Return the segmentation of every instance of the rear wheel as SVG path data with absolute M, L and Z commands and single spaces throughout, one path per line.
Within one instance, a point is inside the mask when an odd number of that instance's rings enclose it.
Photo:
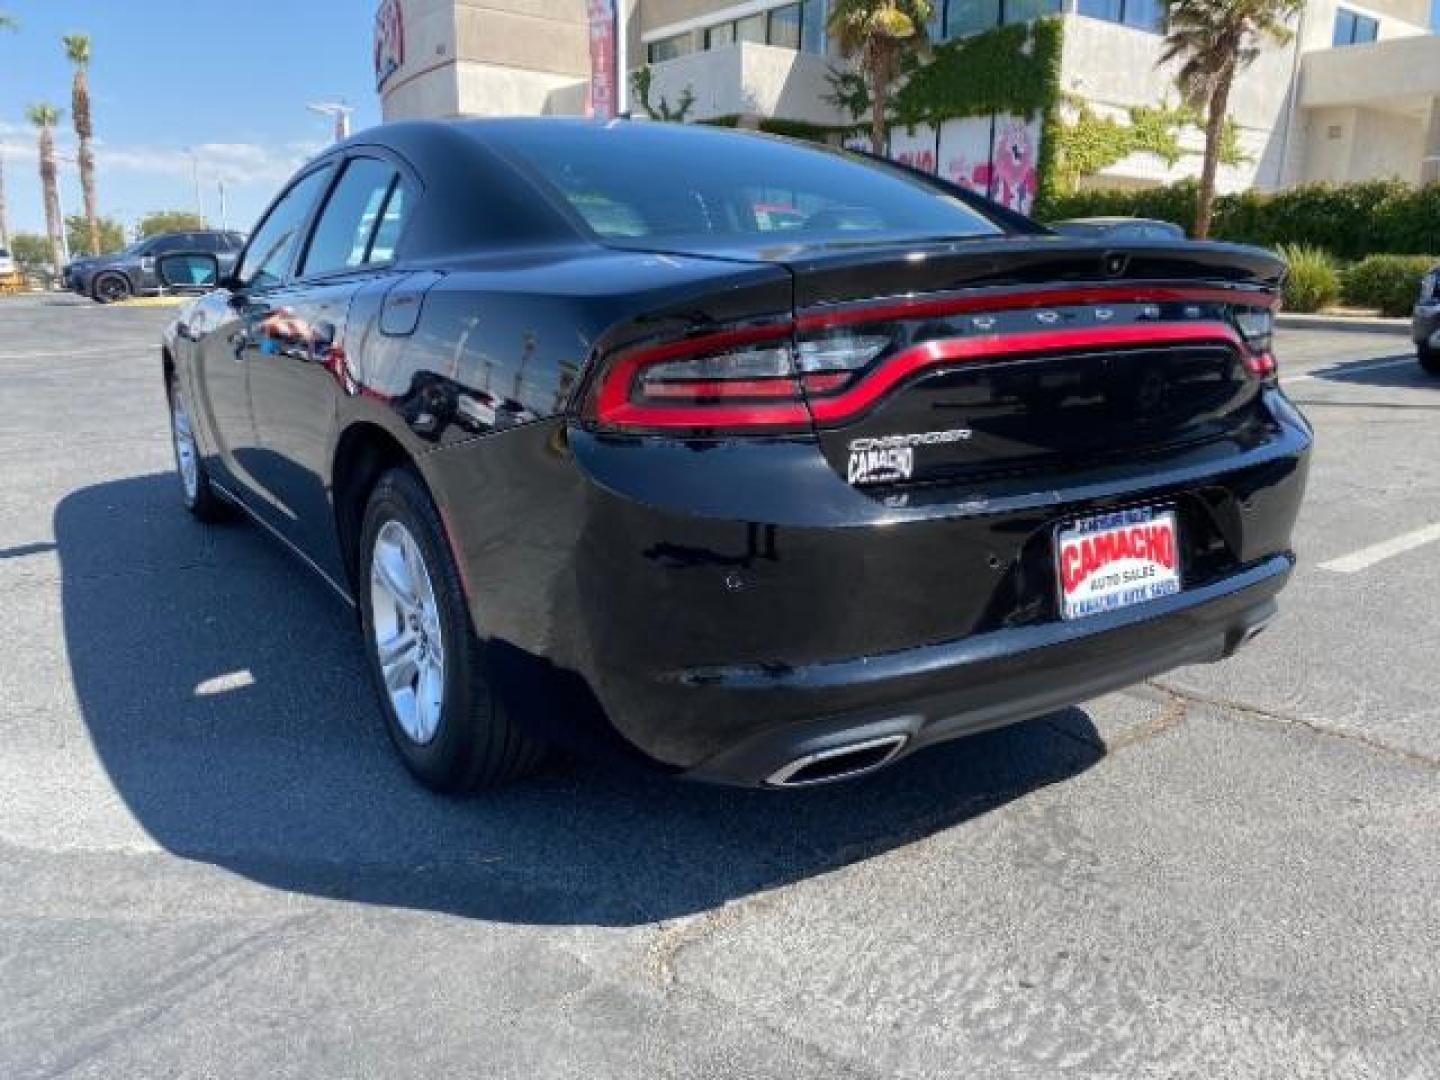
M 1425 342 L 1417 344 L 1417 358 L 1420 365 L 1427 373 L 1434 375 L 1440 375 L 1440 351 Z
M 180 388 L 172 380 L 169 390 L 172 442 L 183 503 L 192 515 L 204 522 L 220 521 L 227 515 L 228 507 L 215 492 L 197 445 L 190 411 Z
M 407 767 L 424 784 L 438 791 L 455 792 L 503 784 L 533 769 L 542 756 L 542 747 L 518 728 L 486 680 L 480 642 L 472 626 L 460 581 L 437 513 L 422 482 L 413 471 L 403 468 L 386 471 L 371 493 L 364 517 L 357 588 L 367 657 L 389 733 Z
M 133 290 L 127 277 L 119 273 L 105 273 L 98 276 L 92 287 L 93 298 L 100 303 L 105 304 L 126 300 L 132 295 Z

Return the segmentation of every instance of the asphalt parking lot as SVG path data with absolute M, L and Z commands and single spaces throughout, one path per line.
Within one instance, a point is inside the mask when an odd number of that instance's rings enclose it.
M 1422 375 L 1401 336 L 1310 331 L 1281 334 L 1283 379 L 1319 429 L 1310 493 L 1297 538 L 1302 562 L 1276 623 L 1240 656 L 1049 717 L 933 750 L 856 784 L 784 794 L 713 789 L 560 761 L 528 785 L 462 802 L 427 795 L 408 780 L 384 741 L 348 615 L 324 585 L 250 526 L 197 526 L 176 501 L 155 341 L 170 312 L 22 298 L 0 301 L 0 1077 L 974 1077 L 1419 1078 L 1440 1076 L 1440 704 L 1440 381 Z

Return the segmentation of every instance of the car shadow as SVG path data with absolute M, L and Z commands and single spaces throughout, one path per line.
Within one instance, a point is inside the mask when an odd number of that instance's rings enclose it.
M 1368 357 L 1310 373 L 1317 380 L 1349 385 L 1440 390 L 1440 379 L 1422 370 L 1412 351 L 1388 356 Z
M 633 925 L 693 913 L 902 846 L 1080 773 L 1103 757 L 1103 745 L 1087 715 L 1078 709 L 931 749 L 859 782 L 790 793 L 705 787 L 619 766 L 560 759 L 525 784 L 467 799 L 435 797 L 409 780 L 387 742 L 362 664 L 354 617 L 322 583 L 255 528 L 239 523 L 205 529 L 182 512 L 169 475 L 150 475 L 84 488 L 66 497 L 56 511 L 55 533 L 62 570 L 64 630 L 77 695 L 95 752 L 131 813 L 158 843 L 177 856 L 216 865 L 276 889 L 530 924 Z

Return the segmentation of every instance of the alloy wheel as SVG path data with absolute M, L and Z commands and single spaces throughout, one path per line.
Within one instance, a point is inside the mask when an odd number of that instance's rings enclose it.
M 421 549 L 405 524 L 393 519 L 385 523 L 377 532 L 370 562 L 372 634 L 386 692 L 401 730 L 414 744 L 425 745 L 434 739 L 440 725 L 444 693 L 444 644 L 440 625 L 439 608 Z
M 197 501 L 199 494 L 199 458 L 190 418 L 182 396 L 177 388 L 172 394 L 171 406 L 172 432 L 176 460 L 186 502 L 192 505 Z
M 130 289 L 122 277 L 112 274 L 102 276 L 96 287 L 101 299 L 106 302 L 116 302 L 128 298 Z

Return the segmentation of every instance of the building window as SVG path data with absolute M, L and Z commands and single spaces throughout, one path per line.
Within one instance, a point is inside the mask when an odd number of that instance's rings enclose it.
M 1002 0 L 1002 21 L 1007 24 L 1028 22 L 1046 15 L 1059 13 L 1061 9 L 1061 0 Z
M 800 46 L 802 51 L 814 54 L 825 54 L 825 34 L 826 8 L 824 0 L 805 0 L 802 4 L 802 30 Z
M 1339 47 L 1376 42 L 1378 35 L 1378 19 L 1362 15 L 1344 8 L 1337 8 L 1332 45 Z
M 762 13 L 746 17 L 736 21 L 735 26 L 735 36 L 738 41 L 759 44 L 766 44 L 767 24 L 766 15 Z
M 949 0 L 944 9 L 943 38 L 950 39 L 983 32 L 1000 25 L 1001 0 Z
M 649 42 L 647 49 L 647 60 L 651 63 L 661 62 L 681 57 L 694 51 L 694 35 L 688 32 Z
M 776 46 L 799 50 L 801 42 L 801 4 L 793 3 L 769 11 L 769 43 Z
M 930 27 L 932 36 L 945 40 L 981 33 L 1004 24 L 1028 22 L 1040 17 L 1060 13 L 1062 7 L 1061 0 L 935 0 Z
M 724 47 L 734 44 L 735 38 L 735 25 L 733 21 L 708 28 L 705 32 L 705 46 L 707 50 Z
M 824 53 L 824 0 L 803 0 L 781 5 L 760 13 L 709 27 L 705 31 L 705 49 L 712 49 L 724 47 L 741 41 L 815 53 Z
M 1163 33 L 1165 24 L 1163 0 L 1078 0 L 1077 13 L 1093 18 L 1120 24 L 1155 33 Z

